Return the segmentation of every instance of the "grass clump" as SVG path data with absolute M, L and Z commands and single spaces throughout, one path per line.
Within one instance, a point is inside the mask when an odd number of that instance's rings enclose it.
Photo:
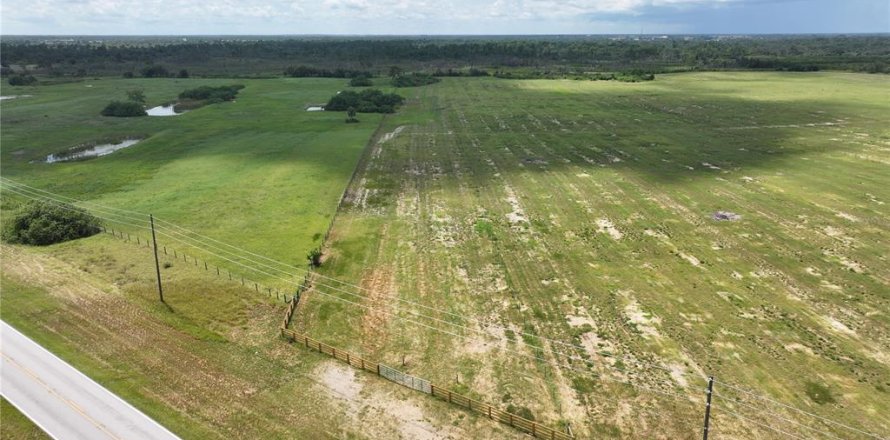
M 102 116 L 117 117 L 134 117 L 145 116 L 147 115 L 142 105 L 137 102 L 131 101 L 111 101 L 101 112 Z
M 84 210 L 70 205 L 58 205 L 41 202 L 35 202 L 28 205 L 22 210 L 15 214 L 12 219 L 2 230 L 2 239 L 9 243 L 43 246 L 91 236 L 101 232 L 100 223 L 98 219 Z
M 805 385 L 805 392 L 808 397 L 816 403 L 822 405 L 828 403 L 835 403 L 835 400 L 827 386 L 814 382 L 807 382 Z

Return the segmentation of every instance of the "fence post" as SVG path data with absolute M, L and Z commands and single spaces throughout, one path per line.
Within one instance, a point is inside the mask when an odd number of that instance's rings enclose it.
M 704 421 L 703 436 L 703 440 L 707 440 L 709 432 L 709 423 L 711 407 L 712 392 L 713 390 L 714 377 L 709 375 L 708 381 L 708 385 L 706 399 L 706 404 Z

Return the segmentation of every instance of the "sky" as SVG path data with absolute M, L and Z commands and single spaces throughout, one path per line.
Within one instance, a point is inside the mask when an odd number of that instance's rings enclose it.
M 414 0 L 46 0 L 1 0 L 0 5 L 0 35 L 293 35 L 302 34 L 373 35 L 536 34 L 718 34 L 797 33 L 890 33 L 890 0 Z

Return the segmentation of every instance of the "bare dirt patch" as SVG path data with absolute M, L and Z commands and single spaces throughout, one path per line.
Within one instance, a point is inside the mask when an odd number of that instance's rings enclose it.
M 361 326 L 364 352 L 373 352 L 384 346 L 387 334 L 387 328 L 389 321 L 389 312 L 390 303 L 396 296 L 394 272 L 390 267 L 376 267 L 367 271 L 360 284 L 367 296 L 365 301 L 369 308 L 363 316 Z

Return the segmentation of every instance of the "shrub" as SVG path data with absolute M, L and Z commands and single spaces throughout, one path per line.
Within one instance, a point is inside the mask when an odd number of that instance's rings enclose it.
M 356 111 L 354 107 L 349 107 L 347 110 L 347 116 L 346 123 L 358 123 L 359 121 L 356 116 Z
M 385 94 L 379 90 L 375 89 L 367 89 L 360 92 L 350 91 L 344 91 L 332 97 L 325 106 L 325 111 L 345 111 L 352 107 L 358 112 L 363 113 L 393 113 L 398 106 L 402 104 L 404 98 L 396 94 Z
M 211 103 L 234 100 L 239 90 L 243 89 L 244 85 L 231 85 L 229 86 L 220 86 L 216 87 L 208 86 L 202 86 L 197 88 L 186 90 L 178 95 L 180 99 L 201 100 L 207 101 Z
M 162 66 L 147 66 L 141 70 L 142 76 L 147 78 L 162 77 L 168 77 L 171 75 L 166 68 Z
M 21 74 L 23 75 L 16 75 L 9 78 L 8 81 L 9 84 L 15 86 L 27 86 L 35 84 L 38 80 L 32 75 L 27 75 Z
M 440 81 L 440 79 L 428 74 L 422 73 L 412 73 L 410 74 L 401 74 L 393 77 L 392 82 L 393 86 L 398 87 L 410 87 L 421 86 L 435 83 Z
M 352 78 L 349 83 L 349 86 L 354 87 L 366 87 L 373 86 L 373 82 L 370 77 L 362 76 L 360 77 Z
M 3 240 L 11 243 L 43 246 L 91 236 L 99 233 L 101 229 L 99 220 L 84 210 L 70 205 L 60 205 L 41 202 L 34 202 L 15 214 L 11 220 L 6 224 L 2 232 Z
M 530 409 L 524 406 L 516 406 L 510 403 L 507 407 L 507 412 L 511 413 L 531 421 L 534 421 L 535 419 Z
M 129 100 L 140 104 L 144 104 L 146 99 L 145 96 L 144 91 L 140 89 L 135 89 L 127 91 L 127 95 Z
M 322 249 L 318 247 L 311 250 L 307 253 L 307 260 L 309 260 L 309 264 L 313 267 L 317 267 L 321 266 Z
M 103 109 L 101 113 L 103 116 L 118 117 L 134 117 L 145 116 L 147 115 L 142 105 L 136 102 L 130 101 L 112 101 Z

